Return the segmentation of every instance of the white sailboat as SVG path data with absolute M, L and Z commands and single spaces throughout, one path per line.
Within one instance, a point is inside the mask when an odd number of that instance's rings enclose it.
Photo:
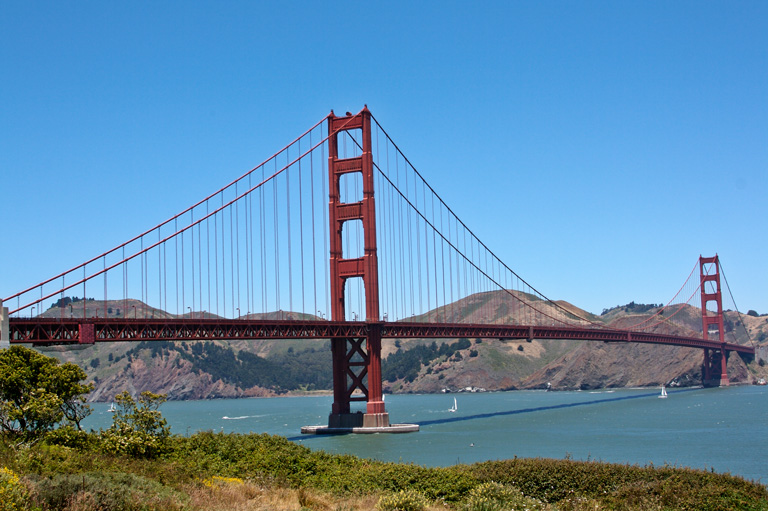
M 664 399 L 662 398 L 667 398 L 667 393 L 664 385 L 662 385 L 661 388 L 661 394 L 657 397 Z
M 111 403 L 110 407 L 108 408 L 108 412 L 113 413 L 117 411 L 117 409 L 114 404 L 115 403 Z
M 447 411 L 451 412 L 456 412 L 457 410 L 457 402 L 455 396 L 454 399 L 454 403 L 452 407 Z

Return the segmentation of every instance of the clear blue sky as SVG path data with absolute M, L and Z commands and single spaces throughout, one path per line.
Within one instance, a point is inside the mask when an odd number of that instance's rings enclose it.
M 739 308 L 768 312 L 768 2 L 557 2 L 180 2 L 5 2 L 0 6 L 0 298 L 88 259 L 169 217 L 256 165 L 332 110 L 357 112 L 365 103 L 414 164 L 453 209 L 509 266 L 551 298 L 567 300 L 592 312 L 630 301 L 664 303 L 675 293 L 700 255 L 719 253 Z

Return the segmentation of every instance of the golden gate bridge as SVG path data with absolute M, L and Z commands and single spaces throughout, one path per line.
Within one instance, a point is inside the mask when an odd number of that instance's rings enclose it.
M 437 194 L 366 107 L 358 113 L 336 116 L 333 111 L 275 154 L 234 181 L 167 220 L 108 251 L 0 301 L 0 333 L 4 342 L 43 345 L 88 345 L 97 342 L 134 341 L 185 341 L 255 339 L 330 339 L 332 352 L 333 398 L 328 431 L 394 431 L 382 397 L 381 340 L 391 338 L 492 338 L 516 340 L 553 339 L 674 345 L 703 350 L 702 375 L 704 385 L 728 385 L 727 358 L 731 352 L 754 357 L 754 347 L 725 341 L 720 258 L 701 256 L 676 295 L 654 315 L 614 329 L 566 303 L 550 300 L 511 269 L 478 237 Z M 353 413 L 352 402 L 364 402 L 365 413 Z M 67 299 L 73 293 L 82 293 L 83 300 Z M 691 323 L 692 310 L 701 317 Z

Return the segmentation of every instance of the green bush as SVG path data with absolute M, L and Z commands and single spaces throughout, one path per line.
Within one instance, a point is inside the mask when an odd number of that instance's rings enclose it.
M 582 462 L 571 460 L 537 459 L 515 459 L 511 460 L 484 462 L 468 467 L 469 472 L 479 479 L 485 481 L 495 481 L 517 487 L 526 495 L 545 502 L 561 504 L 576 499 L 584 499 L 604 503 L 610 508 L 624 508 L 625 500 L 640 499 L 646 504 L 636 506 L 642 510 L 653 502 L 666 509 L 724 510 L 739 509 L 768 509 L 768 490 L 764 486 L 746 481 L 740 477 L 684 468 L 666 467 L 656 468 L 594 462 Z
M 114 456 L 104 452 L 98 434 L 61 430 L 34 444 L 22 446 L 0 442 L 0 466 L 5 466 L 24 477 L 32 496 L 45 511 L 69 506 L 70 511 L 81 509 L 176 509 L 189 505 L 185 492 L 209 478 L 241 478 L 266 489 L 281 486 L 320 492 L 340 497 L 347 495 L 386 496 L 379 509 L 399 503 L 394 496 L 417 494 L 426 502 L 443 503 L 465 511 L 548 507 L 562 511 L 582 511 L 586 509 L 611 509 L 768 510 L 768 488 L 731 475 L 674 467 L 646 467 L 568 460 L 538 459 L 518 459 L 439 468 L 429 468 L 411 464 L 387 463 L 312 450 L 281 437 L 259 434 L 198 433 L 189 437 L 169 436 L 163 453 L 154 458 Z M 142 501 L 137 500 L 139 494 L 149 496 Z
M 71 426 L 65 426 L 58 429 L 47 432 L 45 436 L 46 442 L 51 445 L 57 445 L 84 450 L 98 445 L 98 438 L 96 434 L 76 429 Z
M 108 473 L 63 474 L 39 480 L 34 484 L 36 501 L 47 509 L 57 510 L 72 507 L 117 511 L 142 511 L 182 509 L 186 497 L 178 492 L 166 487 L 154 480 L 132 474 Z
M 118 404 L 118 410 L 114 413 L 112 426 L 101 434 L 102 447 L 108 452 L 115 454 L 125 454 L 137 457 L 152 458 L 168 452 L 169 446 L 170 428 L 158 409 L 160 405 L 166 400 L 166 396 L 144 391 L 136 401 L 128 392 L 120 393 L 115 399 Z
M 538 500 L 526 497 L 518 489 L 495 482 L 487 482 L 479 485 L 472 489 L 461 507 L 462 511 L 528 511 L 541 510 L 545 509 L 543 504 Z
M 426 498 L 418 492 L 411 490 L 401 490 L 400 492 L 383 495 L 380 499 L 376 507 L 377 511 L 422 511 L 426 509 L 428 502 Z
M 0 351 L 0 432 L 20 438 L 30 440 L 36 439 L 62 423 L 72 424 L 80 428 L 80 423 L 90 412 L 90 408 L 86 403 L 85 395 L 93 389 L 93 384 L 82 384 L 88 376 L 81 368 L 71 363 L 60 364 L 57 359 L 43 355 L 32 349 L 16 345 Z
M 26 487 L 15 473 L 9 469 L 4 467 L 0 467 L 0 511 L 19 511 L 29 509 L 29 493 Z

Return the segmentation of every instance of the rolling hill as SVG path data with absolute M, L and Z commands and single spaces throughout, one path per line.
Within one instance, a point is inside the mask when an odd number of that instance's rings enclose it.
M 401 339 L 382 341 L 382 368 L 385 393 L 423 393 L 462 390 L 468 388 L 498 390 L 546 388 L 547 384 L 562 390 L 671 385 L 687 386 L 701 384 L 701 350 L 680 347 L 557 340 L 507 341 L 496 339 Z M 75 362 L 86 370 L 95 385 L 90 401 L 109 401 L 125 389 L 134 394 L 146 390 L 167 394 L 169 399 L 198 399 L 244 397 L 263 397 L 331 389 L 331 358 L 328 340 L 255 340 L 249 341 L 102 343 L 78 349 L 64 347 L 46 348 L 46 352 L 64 360 Z M 449 321 L 480 323 L 525 323 L 524 311 L 511 293 L 487 292 L 471 296 L 415 319 L 423 321 L 445 318 Z M 768 353 L 768 315 L 742 315 L 728 310 L 724 315 L 729 342 L 757 344 L 759 356 L 748 364 L 736 353 L 729 356 L 728 367 L 731 383 L 750 383 L 759 377 L 768 376 L 764 361 Z M 170 317 L 169 313 L 134 300 L 109 301 L 63 301 L 45 312 L 46 317 L 118 316 Z M 577 317 L 620 329 L 654 317 L 659 313 L 659 306 L 632 303 L 607 310 L 599 316 L 584 311 L 567 302 L 559 301 L 558 305 Z M 691 333 L 702 330 L 695 308 L 684 306 L 674 315 Z M 281 310 L 262 317 L 311 317 Z M 655 329 L 659 331 L 670 328 L 663 320 Z M 545 310 L 554 306 L 543 301 L 538 307 Z

